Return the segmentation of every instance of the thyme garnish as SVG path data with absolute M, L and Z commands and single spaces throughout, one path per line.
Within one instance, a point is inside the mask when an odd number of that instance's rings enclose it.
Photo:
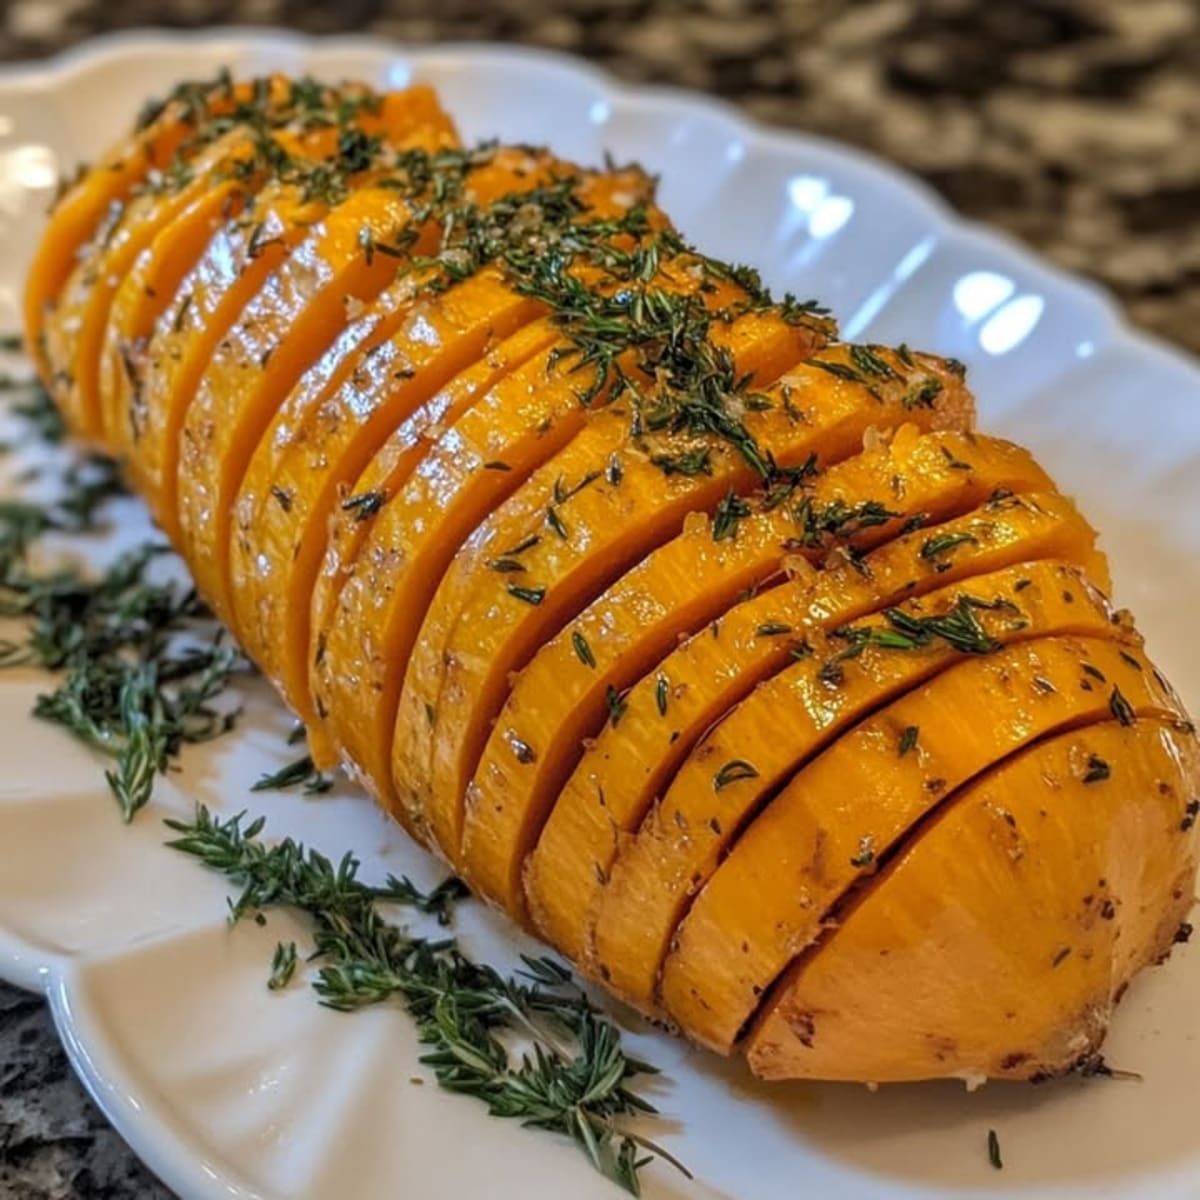
M 987 1144 L 989 1161 L 992 1167 L 998 1170 L 1003 1169 L 1003 1164 L 998 1136 L 995 1129 L 988 1129 Z
M 734 782 L 758 777 L 758 770 L 750 763 L 744 760 L 737 759 L 729 761 L 715 774 L 713 782 L 714 791 L 719 792 Z
M 177 836 L 168 845 L 195 857 L 242 889 L 230 903 L 231 921 L 273 906 L 299 909 L 313 920 L 314 987 L 323 1005 L 346 1012 L 398 998 L 414 1019 L 425 1051 L 421 1059 L 444 1088 L 480 1099 L 493 1114 L 571 1137 L 596 1168 L 634 1195 L 640 1194 L 638 1172 L 656 1156 L 688 1174 L 683 1165 L 628 1124 L 657 1111 L 629 1085 L 655 1069 L 623 1052 L 619 1029 L 594 1008 L 566 969 L 554 959 L 523 957 L 524 970 L 510 978 L 465 956 L 454 938 L 428 939 L 412 935 L 380 917 L 379 904 L 394 903 L 444 915 L 462 887 L 455 881 L 425 896 L 408 881 L 389 877 L 381 888 L 358 880 L 359 862 L 349 853 L 337 863 L 289 839 L 267 847 L 260 840 L 262 819 L 243 825 L 243 813 L 222 821 L 200 805 L 192 822 L 166 821 Z M 285 972 L 289 951 L 278 949 L 271 980 Z M 509 1046 L 513 1037 L 532 1043 L 531 1051 L 518 1055 Z
M 577 630 L 572 632 L 572 642 L 574 650 L 581 663 L 591 668 L 595 668 L 596 660 L 588 642 L 582 633 Z
M 1113 715 L 1121 725 L 1126 726 L 1133 724 L 1136 715 L 1132 706 L 1117 686 L 1113 686 L 1110 696 L 1109 706 Z
M 330 790 L 334 782 L 321 772 L 317 770 L 310 756 L 305 754 L 287 764 L 275 772 L 261 776 L 249 789 L 253 792 L 285 789 L 299 785 L 303 785 L 304 794 L 321 794 Z
M 903 757 L 911 751 L 917 746 L 919 735 L 919 727 L 914 725 L 909 725 L 903 731 L 899 740 L 898 747 L 898 756 Z

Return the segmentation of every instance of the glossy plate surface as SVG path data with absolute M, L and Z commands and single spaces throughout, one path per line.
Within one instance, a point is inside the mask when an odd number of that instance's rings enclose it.
M 408 48 L 368 41 L 316 41 L 242 31 L 184 38 L 156 34 L 105 41 L 64 59 L 0 75 L 0 329 L 13 329 L 24 266 L 57 175 L 110 142 L 147 95 L 226 64 L 239 74 L 275 69 L 399 85 L 414 77 L 436 83 L 467 136 L 546 142 L 573 158 L 635 157 L 662 174 L 664 206 L 706 250 L 759 265 L 771 286 L 823 298 L 840 317 L 845 337 L 907 342 L 967 361 L 986 428 L 1029 444 L 1104 533 L 1118 591 L 1195 713 L 1200 706 L 1200 373 L 1195 364 L 1128 331 L 1102 294 L 1045 266 L 1008 241 L 958 222 L 925 190 L 886 167 L 824 141 L 763 130 L 717 104 L 682 93 L 627 89 L 571 60 L 495 47 Z M 617 1196 L 569 1146 L 487 1117 L 475 1103 L 417 1084 L 415 1035 L 402 1012 L 383 1009 L 346 1018 L 320 1009 L 303 985 L 272 995 L 263 984 L 274 942 L 295 935 L 282 917 L 228 931 L 221 882 L 161 846 L 163 814 L 189 815 L 194 797 L 225 815 L 245 807 L 267 815 L 269 833 L 294 835 L 334 855 L 353 847 L 371 879 L 390 869 L 429 884 L 441 872 L 349 786 L 320 798 L 246 793 L 255 778 L 285 761 L 286 715 L 268 695 L 250 691 L 238 734 L 193 753 L 131 829 L 121 826 L 94 757 L 26 714 L 43 681 L 32 675 L 0 674 L 0 977 L 47 992 L 72 1060 L 116 1126 L 169 1185 L 188 1198 L 449 1197 L 478 1194 L 499 1200 Z M 1114 1064 L 1142 1072 L 1144 1082 L 1072 1081 L 1039 1087 L 991 1085 L 969 1096 L 960 1085 L 865 1087 L 755 1085 L 742 1069 L 639 1029 L 630 1047 L 665 1071 L 651 1095 L 674 1120 L 662 1140 L 697 1173 L 692 1185 L 655 1166 L 645 1178 L 648 1197 L 789 1198 L 1003 1197 L 1173 1200 L 1200 1196 L 1200 1130 L 1193 1106 L 1200 1072 L 1200 951 L 1193 947 L 1137 982 L 1123 1004 L 1106 1054 Z M 523 946 L 501 920 L 466 905 L 464 941 L 499 966 Z M 146 520 L 133 503 L 121 507 L 123 539 L 147 536 Z M 989 1167 L 987 1129 L 999 1131 L 1006 1168 Z M 31 450 L 0 462 L 10 482 L 28 466 Z

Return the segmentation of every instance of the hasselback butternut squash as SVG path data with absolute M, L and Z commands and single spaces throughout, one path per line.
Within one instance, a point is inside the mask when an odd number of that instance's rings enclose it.
M 1167 954 L 1195 890 L 1200 749 L 1179 699 L 1146 656 L 1130 615 L 1110 607 L 1108 567 L 1090 526 L 1024 449 L 977 433 L 961 364 L 907 348 L 844 344 L 819 305 L 771 297 L 754 271 L 705 256 L 674 231 L 640 168 L 583 169 L 530 146 L 464 148 L 429 88 L 379 94 L 361 85 L 221 78 L 182 86 L 65 191 L 35 257 L 24 304 L 29 347 L 72 432 L 118 458 L 218 614 L 306 724 L 317 764 L 343 764 L 416 837 L 443 855 L 477 893 L 532 928 L 615 994 L 722 1054 L 740 1049 L 762 1077 L 878 1080 L 1055 1074 L 1093 1060 L 1116 1002 L 1134 972 Z

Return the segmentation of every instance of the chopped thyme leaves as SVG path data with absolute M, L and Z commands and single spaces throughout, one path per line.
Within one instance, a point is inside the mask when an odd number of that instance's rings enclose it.
M 995 1129 L 989 1129 L 987 1137 L 987 1146 L 989 1162 L 994 1169 L 999 1170 L 1003 1168 L 1003 1164 L 998 1136 Z
M 712 525 L 712 537 L 716 542 L 735 537 L 740 521 L 751 514 L 751 506 L 730 489 L 717 505 Z
M 1110 778 L 1111 770 L 1108 762 L 1098 755 L 1092 754 L 1088 760 L 1087 769 L 1083 777 L 1083 783 L 1088 784 L 1104 781 Z
M 955 547 L 965 544 L 977 544 L 978 540 L 974 535 L 964 532 L 949 532 L 932 536 L 923 543 L 920 549 L 920 557 L 926 560 L 931 561 L 945 555 Z
M 715 774 L 713 782 L 714 791 L 719 792 L 735 782 L 757 778 L 759 773 L 753 765 L 745 760 L 737 759 L 728 762 Z
M 296 943 L 291 941 L 287 943 L 281 942 L 277 944 L 274 954 L 267 986 L 271 991 L 281 990 L 289 984 L 295 972 L 298 960 Z
M 582 664 L 591 668 L 595 668 L 596 660 L 588 642 L 582 633 L 577 630 L 572 632 L 572 644 L 576 655 Z
M 528 588 L 514 584 L 509 584 L 506 590 L 513 597 L 532 606 L 539 606 L 545 598 L 547 588 L 543 587 Z
M 909 725 L 903 731 L 899 740 L 898 747 L 898 756 L 903 757 L 913 750 L 917 746 L 919 735 L 919 727 L 914 725 Z
M 665 717 L 667 711 L 669 699 L 669 682 L 666 676 L 660 673 L 656 678 L 655 694 L 656 706 L 660 716 Z
M 610 685 L 606 689 L 606 704 L 609 715 L 609 721 L 612 727 L 616 728 L 627 709 L 627 700 L 617 689 Z
M 792 626 L 788 624 L 780 622 L 764 622 L 757 627 L 756 632 L 756 637 L 774 637 L 792 632 Z
M 353 512 L 356 520 L 360 522 L 365 521 L 379 512 L 386 500 L 386 494 L 381 490 L 372 490 L 349 497 L 341 505 L 342 511 Z
M 1135 712 L 1132 706 L 1117 686 L 1114 686 L 1110 695 L 1109 707 L 1114 717 L 1124 726 L 1133 725 L 1135 718 Z

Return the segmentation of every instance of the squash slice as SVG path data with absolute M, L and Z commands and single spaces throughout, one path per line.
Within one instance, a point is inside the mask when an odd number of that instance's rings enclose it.
M 441 294 L 423 295 L 417 278 L 406 278 L 384 292 L 361 319 L 351 323 L 313 370 L 308 371 L 274 417 L 248 467 L 235 506 L 236 535 L 231 548 L 235 632 L 266 672 L 274 678 L 305 725 L 315 722 L 308 675 L 309 616 L 315 579 L 325 548 L 331 511 L 363 472 L 384 441 L 400 427 L 414 455 L 424 446 L 432 412 L 425 406 L 435 392 L 514 331 L 545 312 L 545 305 L 514 290 L 497 267 L 488 267 Z M 525 210 L 510 200 L 546 185 L 570 185 L 591 217 L 621 216 L 632 204 L 646 201 L 646 177 L 625 171 L 606 176 L 584 175 L 569 164 L 532 151 L 500 150 L 482 187 L 472 188 L 472 201 L 484 208 L 498 197 L 518 215 Z M 437 419 L 444 422 L 458 416 L 443 410 Z
M 1114 624 L 1111 640 L 1062 636 L 1031 641 L 960 663 L 867 719 L 798 772 L 750 825 L 697 896 L 676 930 L 662 970 L 659 999 L 666 1012 L 697 1041 L 727 1054 L 768 988 L 793 959 L 818 936 L 832 904 L 931 809 L 964 784 L 1037 738 L 1120 714 L 1127 720 L 1182 718 L 1179 702 L 1141 654 L 1135 637 Z M 903 756 L 898 752 L 911 728 L 919 730 L 914 748 Z
M 580 756 L 584 739 L 593 736 L 610 716 L 608 698 L 637 681 L 680 639 L 722 615 L 746 590 L 779 573 L 795 528 L 782 507 L 774 521 L 755 521 L 743 536 L 714 541 L 707 520 L 686 520 L 684 531 L 642 560 L 556 635 L 542 639 L 542 646 L 514 681 L 482 754 L 469 789 L 463 833 L 463 865 L 474 888 L 520 917 L 524 914 L 521 868 L 559 791 Z M 825 372 L 821 362 L 844 362 L 845 348 L 837 347 L 794 369 L 780 384 L 791 392 L 787 437 L 778 434 L 768 443 L 779 461 L 833 463 L 860 449 L 865 434 L 920 420 L 919 428 L 961 427 L 969 422 L 970 406 L 954 375 L 932 359 L 914 362 L 911 376 L 897 359 L 896 386 L 882 404 L 863 386 Z M 835 469 L 807 494 L 815 507 L 841 496 Z M 904 398 L 933 378 L 939 383 L 938 403 L 915 410 Z M 538 571 L 533 548 L 512 564 L 523 568 L 513 578 Z M 873 494 L 882 501 L 891 496 L 891 475 L 878 479 Z M 602 670 L 588 640 L 589 631 L 605 664 Z M 803 395 L 803 410 L 794 400 Z M 615 490 L 626 487 L 625 475 Z
M 343 751 L 345 763 L 410 831 L 419 828 L 411 815 L 401 816 L 391 772 L 392 733 L 404 670 L 432 598 L 451 560 L 472 531 L 588 419 L 579 395 L 595 378 L 595 371 L 572 369 L 561 361 L 570 345 L 560 340 L 501 381 L 444 431 L 402 490 L 387 499 L 372 520 L 369 537 L 359 556 L 359 567 L 343 587 L 336 610 L 314 653 L 314 707 Z M 663 269 L 669 286 L 686 294 L 699 290 L 696 278 L 667 264 Z M 377 696 L 366 721 L 355 698 L 365 690 Z M 732 289 L 725 288 L 704 299 L 715 305 L 728 302 Z
M 157 522 L 175 545 L 183 544 L 178 509 L 180 440 L 183 424 L 201 380 L 234 322 L 310 229 L 327 211 L 327 204 L 304 188 L 278 180 L 267 183 L 241 219 L 224 223 L 190 269 L 156 323 L 141 363 L 137 385 L 141 398 L 137 453 L 130 458 L 133 478 Z M 383 111 L 389 115 L 390 143 L 401 148 L 437 148 L 453 142 L 453 128 L 426 87 L 386 96 Z M 313 186 L 323 173 L 320 162 L 312 170 Z
M 737 451 L 723 449 L 713 455 L 712 475 L 667 474 L 629 440 L 630 414 L 619 404 L 597 415 L 483 523 L 459 553 L 435 595 L 408 666 L 396 724 L 393 770 L 396 779 L 424 778 L 415 800 L 449 861 L 471 871 L 460 855 L 465 794 L 491 726 L 505 699 L 509 675 L 524 666 L 539 646 L 631 565 L 680 528 L 687 513 L 718 496 L 749 467 Z M 749 314 L 730 324 L 731 356 L 738 374 L 752 375 L 755 387 L 766 387 L 791 365 L 819 347 L 819 335 L 807 326 L 788 323 L 771 314 Z M 519 556 L 524 569 L 517 575 L 490 567 L 489 562 L 532 537 L 540 539 Z M 781 435 L 778 456 L 782 466 L 797 465 Z M 615 465 L 622 477 L 614 485 L 606 475 Z
M 659 795 L 700 735 L 762 680 L 790 663 L 801 639 L 790 632 L 764 636 L 764 630 L 834 627 L 898 600 L 1016 561 L 1055 556 L 1086 564 L 1103 584 L 1108 578 L 1103 558 L 1092 550 L 1095 534 L 1069 502 L 1053 493 L 999 496 L 980 510 L 933 528 L 914 531 L 865 556 L 862 571 L 849 561 L 815 574 L 793 558 L 787 563 L 792 579 L 733 606 L 714 627 L 683 643 L 628 690 L 618 727 L 607 723 L 584 745 L 581 759 L 561 791 L 526 868 L 526 896 L 536 928 L 551 942 L 577 961 L 585 959 L 587 918 L 623 837 L 637 828 L 655 795 Z M 601 670 L 609 670 L 622 653 L 622 641 L 609 649 L 604 632 L 623 628 L 613 608 L 603 601 L 569 631 L 581 631 Z M 1004 455 L 996 466 L 981 471 L 977 487 L 964 492 L 958 472 L 941 506 L 950 513 L 1016 473 Z M 751 518 L 739 525 L 737 543 L 754 539 L 758 522 Z M 919 455 L 898 473 L 918 479 L 922 460 Z M 932 537 L 947 549 L 931 556 L 926 550 Z M 1038 487 L 1034 473 L 1026 486 Z M 886 479 L 898 472 L 889 465 Z
M 940 618 L 948 632 L 912 649 L 891 647 L 886 640 L 897 632 L 883 615 L 829 632 L 799 631 L 810 654 L 760 685 L 699 742 L 631 840 L 620 848 L 598 902 L 594 926 L 596 972 L 615 993 L 645 1011 L 653 1008 L 660 966 L 688 900 L 703 888 L 737 834 L 762 804 L 804 761 L 823 750 L 855 722 L 952 665 L 975 647 L 994 647 L 1061 633 L 1104 637 L 1112 621 L 1113 611 L 1075 565 L 1045 561 L 1018 564 L 909 600 L 891 611 L 921 623 Z M 917 750 L 901 737 L 904 755 Z M 880 644 L 855 638 L 883 637 Z M 853 658 L 840 657 L 861 648 Z
M 1192 905 L 1198 834 L 1191 803 L 1200 762 L 1196 738 L 1186 727 L 1141 719 L 1130 728 L 1112 720 L 1042 742 L 1001 765 L 956 797 L 901 847 L 895 860 L 855 893 L 834 929 L 787 973 L 750 1031 L 745 1047 L 751 1067 L 760 1077 L 895 1081 L 946 1077 L 1042 1078 L 1094 1061 L 1113 1010 L 1133 973 L 1167 955 Z
M 255 99 L 255 82 L 233 83 L 221 76 L 209 84 L 189 84 L 178 89 L 155 113 L 148 113 L 129 136 L 108 151 L 96 165 L 82 171 L 53 206 L 29 269 L 23 305 L 27 347 L 50 394 L 59 394 L 43 345 L 44 322 L 77 264 L 79 252 L 109 223 L 119 218 L 125 202 L 135 188 L 154 173 L 166 170 L 177 155 L 185 156 L 209 120 Z M 280 76 L 272 76 L 260 85 L 273 95 L 289 84 Z

